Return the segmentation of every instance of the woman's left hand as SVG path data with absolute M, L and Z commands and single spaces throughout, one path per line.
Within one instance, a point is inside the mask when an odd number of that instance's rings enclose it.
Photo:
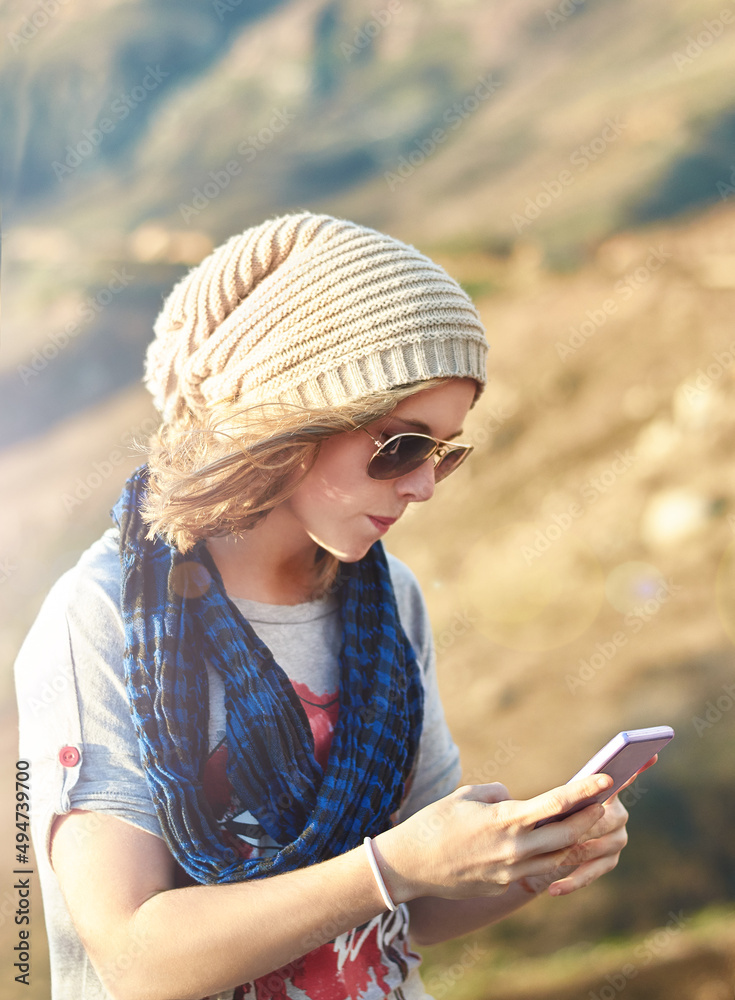
M 590 884 L 602 875 L 616 867 L 621 852 L 628 840 L 626 825 L 629 814 L 616 795 L 604 805 L 605 811 L 601 819 L 593 826 L 579 843 L 570 849 L 568 857 L 569 864 L 560 867 L 557 878 L 548 886 L 551 895 L 565 895 Z
M 524 879 L 522 887 L 526 891 L 536 893 L 548 888 L 551 895 L 566 895 L 591 883 L 616 867 L 621 852 L 628 840 L 626 825 L 629 814 L 617 796 L 636 780 L 639 775 L 657 762 L 659 755 L 655 755 L 628 780 L 604 806 L 605 812 L 600 820 L 568 854 L 570 864 L 561 866 L 558 870 L 559 877 L 549 882 L 549 876 Z

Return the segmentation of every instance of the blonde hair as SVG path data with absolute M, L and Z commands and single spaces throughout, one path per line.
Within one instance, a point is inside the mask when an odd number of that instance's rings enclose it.
M 227 400 L 208 409 L 201 418 L 189 413 L 172 421 L 163 423 L 148 442 L 149 489 L 143 511 L 151 536 L 158 534 L 185 554 L 201 539 L 229 534 L 239 535 L 250 529 L 294 493 L 315 462 L 321 442 L 331 436 L 353 430 L 390 414 L 397 404 L 417 392 L 444 383 L 445 379 L 437 378 L 385 390 L 367 397 L 316 411 L 285 403 L 262 403 L 251 407 Z M 334 556 L 321 550 L 317 565 L 317 595 L 327 591 L 336 577 L 340 562 Z

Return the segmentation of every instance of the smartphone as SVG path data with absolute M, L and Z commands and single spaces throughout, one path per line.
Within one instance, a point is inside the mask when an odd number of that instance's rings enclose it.
M 595 802 L 602 803 L 610 798 L 638 771 L 674 737 L 674 731 L 669 725 L 620 732 L 597 752 L 569 781 L 599 773 L 609 774 L 615 781 L 612 786 L 596 795 L 576 804 L 573 808 L 561 814 L 539 821 L 535 827 L 561 820 Z

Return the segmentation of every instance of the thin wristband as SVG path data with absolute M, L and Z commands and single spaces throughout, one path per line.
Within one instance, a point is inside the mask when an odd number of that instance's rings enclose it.
M 397 909 L 388 892 L 377 862 L 370 837 L 365 837 L 363 844 L 365 848 L 371 868 L 383 900 L 388 910 L 393 912 Z

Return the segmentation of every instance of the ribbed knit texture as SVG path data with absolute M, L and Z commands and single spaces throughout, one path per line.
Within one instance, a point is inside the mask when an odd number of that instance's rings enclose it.
M 484 387 L 487 344 L 479 315 L 468 296 L 446 272 L 412 247 L 373 230 L 328 216 L 306 213 L 273 219 L 230 239 L 197 266 L 174 288 L 155 324 L 156 337 L 147 353 L 146 383 L 166 420 L 189 409 L 196 413 L 216 403 L 237 398 L 252 403 L 280 400 L 312 408 L 327 407 L 393 387 L 437 377 L 471 377 Z

